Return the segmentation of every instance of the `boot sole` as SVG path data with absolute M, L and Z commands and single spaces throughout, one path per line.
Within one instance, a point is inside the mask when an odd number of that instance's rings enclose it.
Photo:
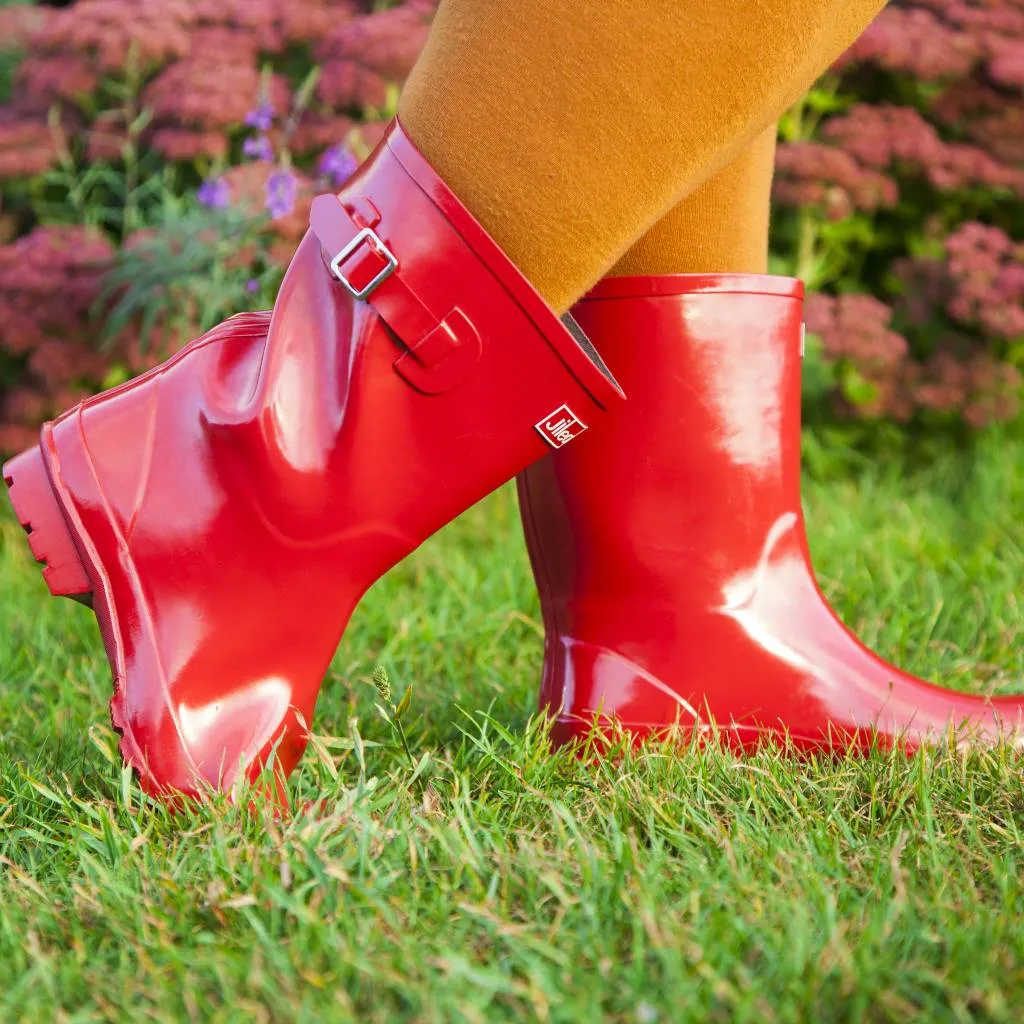
M 91 544 L 56 473 L 52 471 L 43 446 L 51 437 L 50 426 L 43 427 L 41 444 L 20 454 L 3 466 L 2 473 L 16 517 L 28 536 L 29 545 L 37 561 L 43 564 L 42 574 L 51 595 L 67 597 L 93 608 L 113 675 L 113 694 L 109 707 L 111 724 L 120 737 L 120 752 L 125 762 L 136 772 L 143 787 L 152 792 L 157 783 L 151 779 L 135 739 L 125 722 L 123 682 L 119 655 L 105 575 L 97 559 L 91 555 Z
M 41 451 L 38 446 L 14 458 L 3 466 L 3 476 L 16 517 L 27 535 L 29 544 L 36 561 L 42 564 L 42 575 L 52 596 L 68 597 L 91 605 L 93 588 L 84 564 L 67 523 L 54 496 L 52 486 Z

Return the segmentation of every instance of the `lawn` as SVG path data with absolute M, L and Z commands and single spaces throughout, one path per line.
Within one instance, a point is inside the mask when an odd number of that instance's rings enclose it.
M 49 598 L 9 513 L 0 515 L 0 1021 L 485 1021 L 509 1019 L 594 1022 L 1024 1020 L 1024 760 L 1005 751 L 797 763 L 774 753 L 741 760 L 714 750 L 654 748 L 599 765 L 549 753 L 532 715 L 541 649 L 541 626 L 510 490 L 472 510 L 377 585 L 357 613 L 325 684 L 316 726 L 322 739 L 292 784 L 299 804 L 323 797 L 322 809 L 277 822 L 221 805 L 176 818 L 145 800 L 117 762 L 106 710 L 110 683 L 93 619 L 86 608 Z M 923 465 L 865 466 L 805 485 L 812 544 L 824 588 L 845 619 L 885 655 L 948 686 L 1008 692 L 1024 677 L 1023 617 L 1015 595 L 1024 567 L 1024 443 L 990 435 L 971 458 L 946 449 Z M 407 729 L 418 778 L 376 710 L 371 675 L 384 664 L 398 692 L 414 687 Z

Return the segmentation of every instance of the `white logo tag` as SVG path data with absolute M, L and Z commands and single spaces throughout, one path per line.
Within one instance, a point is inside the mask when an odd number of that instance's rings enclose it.
M 562 405 L 552 413 L 537 424 L 535 428 L 546 441 L 554 448 L 560 448 L 579 435 L 587 429 L 587 425 L 580 421 L 567 405 Z

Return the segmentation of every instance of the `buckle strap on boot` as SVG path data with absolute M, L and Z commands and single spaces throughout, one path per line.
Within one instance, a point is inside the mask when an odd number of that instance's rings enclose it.
M 451 389 L 464 379 L 480 357 L 482 345 L 478 330 L 457 306 L 438 316 L 410 286 L 401 271 L 401 260 L 375 230 L 380 224 L 381 214 L 367 196 L 359 196 L 343 199 L 331 193 L 314 199 L 311 212 L 311 227 L 329 258 L 329 270 L 353 300 L 369 302 L 408 349 L 394 362 L 394 369 L 409 383 L 426 394 L 437 394 Z

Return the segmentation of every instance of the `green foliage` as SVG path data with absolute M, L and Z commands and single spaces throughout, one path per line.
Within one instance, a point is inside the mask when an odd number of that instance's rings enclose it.
M 208 209 L 198 204 L 193 197 L 178 198 L 165 191 L 159 210 L 150 215 L 150 230 L 117 253 L 113 266 L 107 274 L 96 306 L 106 311 L 101 343 L 109 344 L 133 324 L 139 324 L 143 339 L 166 332 L 172 335 L 195 331 L 201 333 L 237 313 L 271 306 L 282 273 L 266 256 L 262 222 L 234 208 Z
M 130 141 L 125 146 L 121 162 L 117 164 L 79 161 L 64 144 L 63 134 L 54 119 L 51 127 L 58 142 L 59 166 L 31 181 L 31 206 L 40 223 L 82 225 L 102 230 L 122 242 L 134 232 L 153 225 L 155 213 L 178 193 L 176 169 L 163 166 L 151 151 L 142 156 Z M 139 130 L 145 124 L 146 114 L 141 114 L 132 124 L 132 131 Z
M 9 47 L 4 39 L 0 39 L 0 104 L 6 103 L 11 97 L 15 74 L 24 56 L 23 50 L 19 47 Z M 0 8 L 29 5 L 34 4 L 36 0 L 0 0 Z
M 6 102 L 10 97 L 15 74 L 23 56 L 20 50 L 0 49 L 0 103 Z
M 134 232 L 152 226 L 164 206 L 185 191 L 188 180 L 181 169 L 163 161 L 159 154 L 143 145 L 143 136 L 151 120 L 151 112 L 144 107 L 141 99 L 144 77 L 134 56 L 129 56 L 123 75 L 105 78 L 95 95 L 83 98 L 83 105 L 95 113 L 114 114 L 124 130 L 118 154 L 102 160 L 87 159 L 78 141 L 70 137 L 61 122 L 59 106 L 52 107 L 47 121 L 56 146 L 57 166 L 22 184 L 35 221 L 42 224 L 67 224 L 82 225 L 102 230 L 117 243 L 124 243 Z M 16 182 L 11 188 L 15 196 L 19 190 Z

